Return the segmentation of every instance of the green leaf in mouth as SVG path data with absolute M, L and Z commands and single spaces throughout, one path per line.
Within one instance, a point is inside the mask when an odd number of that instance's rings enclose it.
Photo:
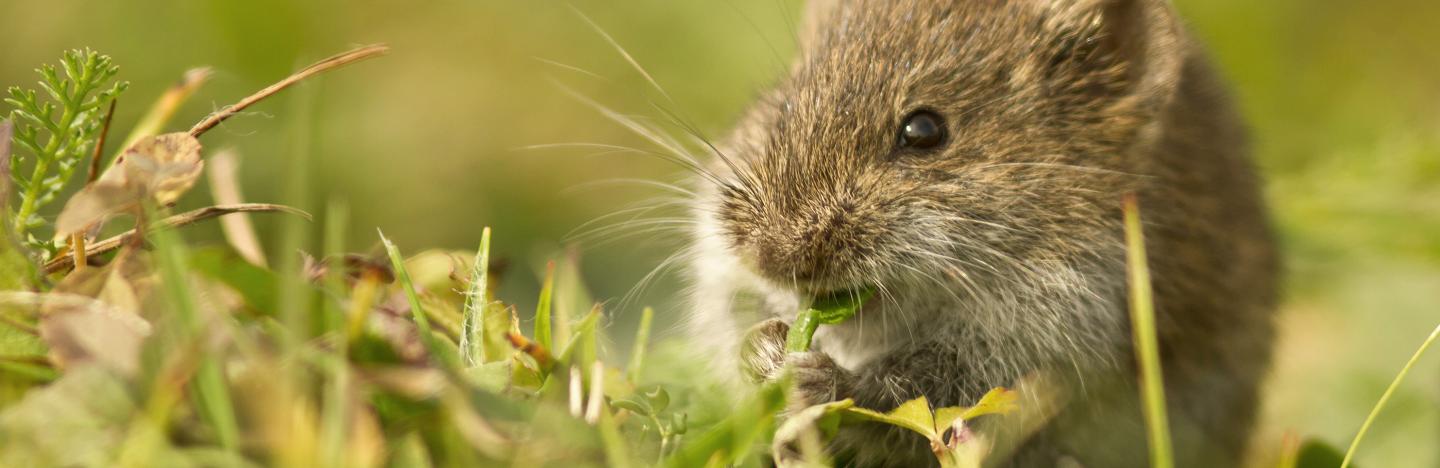
M 855 315 L 866 300 L 874 295 L 874 290 L 871 286 L 858 289 L 837 291 L 815 297 L 811 302 L 810 306 L 799 313 L 788 334 L 786 347 L 788 352 L 808 352 L 814 334 L 821 324 L 832 325 L 842 323 Z

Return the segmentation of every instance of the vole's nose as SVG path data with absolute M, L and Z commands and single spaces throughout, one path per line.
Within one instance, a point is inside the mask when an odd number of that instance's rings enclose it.
M 824 269 L 820 256 L 809 254 L 805 247 L 787 242 L 764 242 L 756 248 L 756 267 L 761 275 L 771 280 L 782 283 L 815 281 Z
M 844 270 L 844 265 L 839 264 L 851 255 L 848 239 L 854 237 L 853 233 L 848 232 L 852 227 L 842 212 L 838 211 L 812 216 L 800 216 L 786 226 L 776 228 L 756 239 L 752 246 L 757 273 L 779 283 L 793 283 L 812 284 L 833 282 Z

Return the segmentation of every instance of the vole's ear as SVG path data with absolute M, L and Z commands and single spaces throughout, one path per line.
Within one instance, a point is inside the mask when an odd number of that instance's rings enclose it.
M 1066 68 L 1063 73 L 1081 73 L 1092 84 L 1107 88 L 1123 96 L 1122 103 L 1139 106 L 1139 110 L 1153 110 L 1167 103 L 1176 90 L 1187 51 L 1183 30 L 1169 0 L 1037 0 L 1046 3 L 1050 11 L 1048 26 L 1056 35 L 1050 66 Z

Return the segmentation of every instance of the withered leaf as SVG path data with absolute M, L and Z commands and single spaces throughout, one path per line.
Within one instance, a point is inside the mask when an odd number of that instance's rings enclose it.
M 51 360 L 63 367 L 85 362 L 95 362 L 126 375 L 133 375 L 138 369 L 140 346 L 151 330 L 151 325 L 139 316 L 141 305 L 155 281 L 145 261 L 135 251 L 126 250 L 107 266 L 88 269 L 69 275 L 55 287 L 52 293 L 44 296 L 39 329 L 41 337 L 49 346 Z
M 53 292 L 95 298 L 120 311 L 140 314 L 143 301 L 153 287 L 156 279 L 144 252 L 126 248 L 111 262 L 103 267 L 93 268 L 75 272 L 67 276 L 54 287 Z
M 44 308 L 46 312 L 41 319 L 39 328 L 41 337 L 49 346 L 51 359 L 58 365 L 68 367 L 86 363 L 95 363 L 127 375 L 135 375 L 139 367 L 139 356 L 142 343 L 151 332 L 150 324 L 132 312 L 118 310 L 98 300 L 76 295 L 62 294 L 48 294 Z
M 111 215 L 125 211 L 137 205 L 142 195 L 139 191 L 125 185 L 108 183 L 104 179 L 85 188 L 70 198 L 56 221 L 57 237 L 66 236 L 81 231 Z
M 204 166 L 200 156 L 201 145 L 197 139 L 184 132 L 178 132 L 142 139 L 125 152 L 120 165 L 129 184 L 144 186 L 148 194 L 163 205 L 172 203 L 192 187 L 202 172 Z
M 85 229 L 111 215 L 135 209 L 143 199 L 149 198 L 162 205 L 172 203 L 192 187 L 202 172 L 204 165 L 200 157 L 201 146 L 198 140 L 185 133 L 171 133 L 141 139 L 124 152 L 113 168 L 68 200 L 56 222 L 57 236 L 66 236 Z

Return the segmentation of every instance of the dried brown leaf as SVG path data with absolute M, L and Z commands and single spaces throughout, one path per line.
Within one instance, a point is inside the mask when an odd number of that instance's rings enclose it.
M 96 362 L 131 376 L 137 370 L 140 344 L 150 332 L 150 325 L 140 315 L 141 305 L 153 287 L 154 280 L 147 263 L 133 251 L 124 251 L 107 266 L 74 272 L 60 282 L 41 304 L 42 315 L 39 328 L 42 338 L 50 347 L 50 357 L 57 365 L 66 366 L 84 362 Z
M 200 158 L 201 145 L 197 139 L 185 133 L 172 133 L 141 139 L 122 154 L 115 167 L 68 200 L 56 223 L 57 236 L 63 237 L 81 231 L 111 215 L 135 209 L 147 196 L 162 205 L 171 204 L 192 187 L 198 178 L 204 166 Z
M 69 367 L 87 363 L 95 363 L 133 377 L 138 370 L 141 345 L 151 332 L 151 325 L 134 313 L 120 310 L 96 299 L 77 295 L 52 293 L 45 295 L 39 329 L 42 338 L 49 347 L 51 360 L 59 367 Z
M 111 215 L 123 212 L 136 206 L 141 199 L 142 192 L 121 184 L 107 183 L 103 180 L 86 187 L 69 199 L 56 222 L 57 236 L 67 236 L 73 233 L 79 232 Z
M 193 186 L 203 170 L 203 163 L 200 157 L 201 145 L 197 139 L 185 133 L 171 133 L 142 139 L 126 151 L 120 164 L 128 184 L 141 187 L 160 204 L 165 205 L 172 203 Z
M 218 204 L 239 204 L 244 202 L 237 179 L 238 165 L 238 158 L 235 150 L 225 149 L 211 157 L 207 173 L 212 195 Z M 247 262 L 259 266 L 266 266 L 267 262 L 253 226 L 248 215 L 238 214 L 221 218 L 220 222 L 225 239 Z

